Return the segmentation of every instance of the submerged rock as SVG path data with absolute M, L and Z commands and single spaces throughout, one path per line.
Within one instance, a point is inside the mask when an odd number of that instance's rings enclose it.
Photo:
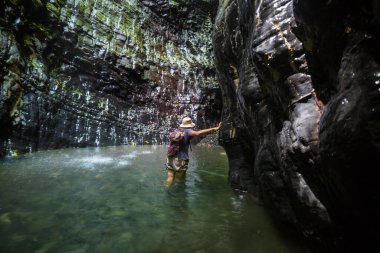
M 10 217 L 10 213 L 4 213 L 6 214 L 2 214 L 0 217 L 0 222 L 4 224 L 11 224 L 12 222 Z

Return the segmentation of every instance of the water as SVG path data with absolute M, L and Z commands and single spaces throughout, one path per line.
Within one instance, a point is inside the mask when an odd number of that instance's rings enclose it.
M 237 194 L 230 189 L 227 183 L 227 159 L 222 148 L 209 148 L 195 147 L 190 155 L 191 159 L 187 176 L 185 182 L 166 187 L 165 154 L 165 146 L 122 146 L 118 147 L 74 149 L 38 152 L 15 158 L 6 159 L 0 162 L 0 253 L 21 252 L 34 253 L 59 252 L 69 253 L 176 252 L 215 252 L 290 253 L 307 252 L 297 239 L 276 225 L 261 206 L 250 197 Z

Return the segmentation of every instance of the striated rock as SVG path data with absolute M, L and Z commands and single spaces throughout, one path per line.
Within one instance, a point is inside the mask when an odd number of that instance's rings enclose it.
M 292 1 L 257 1 L 255 5 L 249 1 L 224 1 L 219 7 L 214 33 L 214 43 L 217 72 L 223 93 L 224 105 L 223 112 L 224 126 L 222 136 L 224 145 L 230 162 L 230 183 L 234 188 L 256 194 L 283 219 L 294 225 L 306 236 L 317 241 L 327 238 L 330 221 L 329 215 L 325 207 L 306 181 L 308 176 L 312 176 L 317 167 L 318 159 L 318 125 L 321 113 L 306 65 L 302 44 L 291 31 L 290 24 L 294 21 Z
M 196 1 L 189 3 L 182 1 L 137 1 L 79 0 L 55 1 L 2 1 L 0 24 L 1 53 L 0 60 L 2 68 L 1 73 L 0 123 L 2 127 L 0 139 L 2 156 L 17 150 L 24 152 L 32 150 L 52 148 L 128 144 L 161 144 L 166 142 L 166 133 L 176 127 L 183 116 L 192 116 L 199 127 L 214 125 L 219 119 L 221 104 L 219 88 L 215 77 L 210 34 L 212 27 L 212 12 L 216 10 L 214 1 Z
M 379 69 L 378 33 L 379 27 L 379 7 L 377 2 L 357 3 L 353 1 L 316 1 L 264 0 L 254 1 L 222 0 L 216 18 L 213 39 L 217 72 L 222 91 L 224 128 L 221 137 L 230 162 L 229 181 L 233 188 L 258 195 L 277 216 L 293 225 L 323 252 L 348 250 L 352 247 L 375 241 L 374 228 L 378 226 L 379 214 L 373 206 L 378 196 L 379 190 L 375 182 L 378 174 L 373 164 L 379 164 L 378 126 L 379 122 L 379 91 L 376 85 Z
M 375 206 L 378 199 L 380 190 L 376 179 L 379 177 L 378 165 L 380 161 L 379 129 L 380 125 L 380 85 L 380 52 L 379 48 L 380 8 L 378 1 L 331 1 L 324 3 L 317 1 L 294 1 L 294 7 L 298 24 L 297 29 L 297 34 L 304 44 L 306 55 L 316 92 L 324 104 L 319 130 L 320 146 L 320 165 L 316 177 L 322 179 L 319 187 L 321 199 L 329 210 L 330 215 L 338 226 L 338 232 L 341 236 L 343 251 L 368 251 L 376 246 L 377 236 L 376 231 L 380 224 L 380 212 Z M 326 30 L 326 26 L 335 28 Z

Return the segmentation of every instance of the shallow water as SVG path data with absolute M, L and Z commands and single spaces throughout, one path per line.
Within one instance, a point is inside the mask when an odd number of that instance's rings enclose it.
M 210 148 L 194 147 L 190 155 L 190 165 L 185 182 L 169 186 L 165 186 L 165 146 L 121 146 L 117 147 L 70 149 L 40 152 L 0 161 L 0 252 L 34 252 L 39 253 L 54 252 L 79 253 L 160 252 L 213 252 L 290 253 L 307 252 L 298 239 L 273 222 L 262 206 L 247 196 L 237 194 L 230 189 L 227 183 L 227 159 L 222 147 Z

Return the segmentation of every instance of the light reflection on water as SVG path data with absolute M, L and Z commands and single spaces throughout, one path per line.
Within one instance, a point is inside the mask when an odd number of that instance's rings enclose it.
M 69 149 L 34 153 L 16 158 L 0 161 L 0 252 L 65 252 L 70 253 L 92 252 L 252 252 L 256 253 L 297 252 L 306 252 L 299 242 L 279 231 L 262 207 L 247 197 L 233 193 L 227 184 L 227 158 L 221 148 L 193 148 L 188 174 L 185 182 L 167 187 L 165 183 L 165 146 L 122 146 L 118 147 Z

